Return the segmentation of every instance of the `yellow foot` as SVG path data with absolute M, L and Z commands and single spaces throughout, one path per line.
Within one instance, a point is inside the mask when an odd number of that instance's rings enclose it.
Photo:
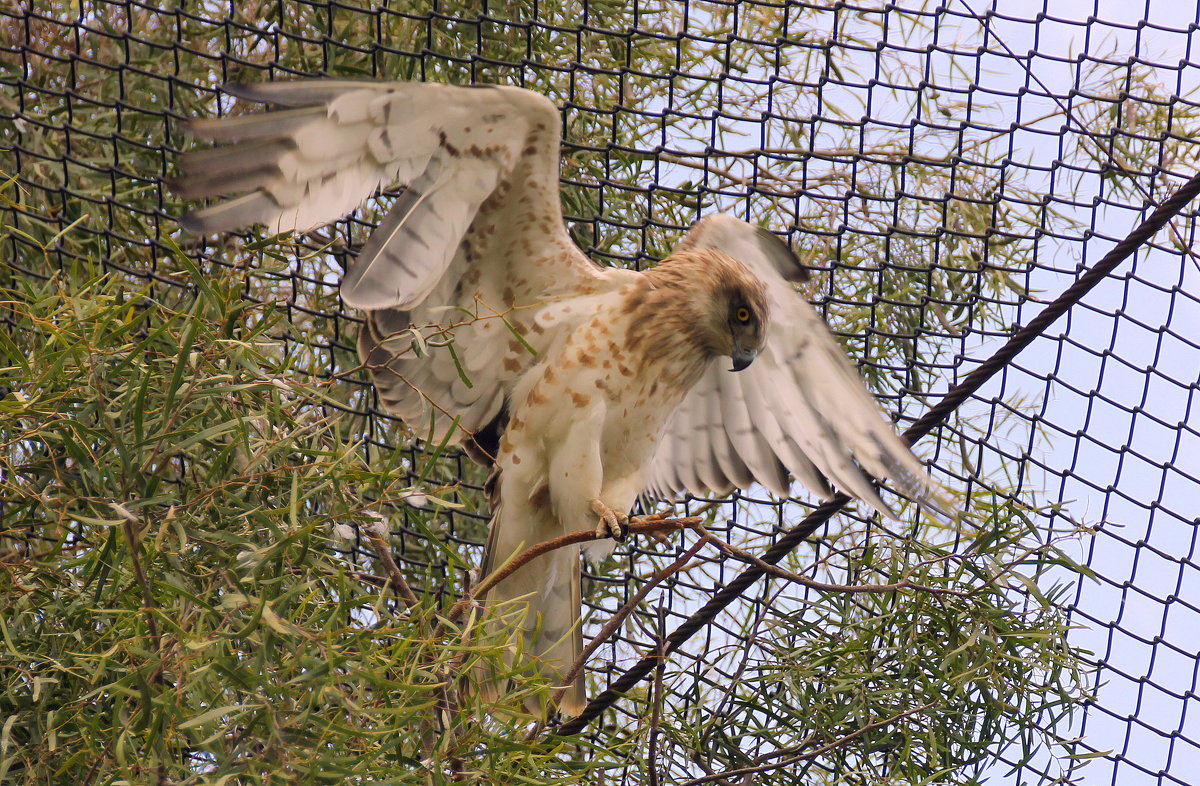
M 629 519 L 625 513 L 619 512 L 607 506 L 599 498 L 589 500 L 591 510 L 599 517 L 595 532 L 598 537 L 610 537 L 619 542 L 623 541 L 626 533 Z

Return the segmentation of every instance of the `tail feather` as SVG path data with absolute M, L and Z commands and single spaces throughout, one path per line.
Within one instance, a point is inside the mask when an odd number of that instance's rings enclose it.
M 524 610 L 516 616 L 519 632 L 519 649 L 511 654 L 509 665 L 520 669 L 524 658 L 556 688 L 561 687 L 565 678 L 583 652 L 580 616 L 581 598 L 581 572 L 578 545 L 571 545 L 542 555 L 519 568 L 487 593 L 486 604 L 491 607 L 507 604 L 524 604 Z M 486 576 L 520 552 L 561 533 L 561 527 L 547 506 L 503 504 L 495 507 L 483 569 Z M 565 714 L 575 715 L 582 711 L 586 701 L 583 674 L 579 673 L 571 682 L 556 708 Z M 525 706 L 532 713 L 544 716 L 549 709 L 535 698 L 529 698 Z M 517 507 L 528 517 L 524 523 L 508 512 Z M 492 680 L 490 692 L 501 688 Z

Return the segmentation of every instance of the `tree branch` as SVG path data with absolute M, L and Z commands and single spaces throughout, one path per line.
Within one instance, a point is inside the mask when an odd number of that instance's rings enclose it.
M 660 786 L 657 763 L 658 753 L 658 743 L 661 732 L 662 709 L 664 700 L 664 676 L 666 660 L 666 656 L 664 652 L 655 668 L 652 693 L 652 707 L 649 736 L 646 759 L 647 764 L 648 786 Z M 661 599 L 657 609 L 656 619 L 658 626 L 658 634 L 661 641 L 665 635 L 665 608 Z M 706 538 L 702 537 L 701 542 Z
M 134 524 L 140 524 L 139 519 L 122 504 L 114 502 L 109 504 L 122 518 L 123 531 L 128 544 L 135 575 L 143 596 L 143 607 L 149 632 L 156 652 L 161 658 L 162 654 L 162 644 L 154 613 L 156 606 L 148 579 L 141 562 L 141 553 L 140 542 L 134 530 Z M 154 673 L 156 678 L 160 675 L 162 667 L 161 662 Z
M 681 786 L 697 786 L 727 779 L 733 776 L 747 776 L 790 765 L 801 761 L 815 758 L 856 739 L 870 731 L 889 725 L 899 720 L 935 708 L 940 702 L 935 701 L 903 712 L 883 720 L 868 724 L 853 732 L 808 752 L 798 753 L 809 744 L 811 736 L 798 746 L 783 749 L 758 757 L 755 764 L 749 766 L 717 773 L 688 781 Z M 788 757 L 773 763 L 761 763 L 769 758 Z
M 409 609 L 414 608 L 419 605 L 419 600 L 407 582 L 391 553 L 390 546 L 381 535 L 374 531 L 373 526 L 369 526 L 362 529 L 375 550 L 376 555 L 387 571 L 390 585 Z

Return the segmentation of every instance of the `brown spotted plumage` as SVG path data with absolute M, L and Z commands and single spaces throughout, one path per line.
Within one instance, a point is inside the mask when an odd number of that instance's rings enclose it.
M 184 154 L 175 190 L 192 199 L 244 194 L 185 216 L 184 227 L 207 234 L 261 222 L 275 231 L 307 229 L 339 218 L 383 186 L 407 185 L 341 282 L 344 301 L 368 312 L 358 347 L 384 405 L 428 440 L 450 439 L 495 469 L 489 482 L 494 513 L 482 572 L 489 572 L 526 547 L 581 528 L 615 536 L 639 493 L 723 492 L 757 483 L 786 496 L 793 478 L 820 495 L 839 488 L 891 516 L 871 478 L 891 479 L 903 493 L 930 505 L 936 490 L 921 466 L 895 434 L 817 314 L 791 287 L 805 272 L 787 246 L 770 233 L 729 216 L 712 215 L 695 224 L 668 259 L 644 273 L 596 266 L 574 245 L 563 224 L 558 192 L 559 115 L 545 97 L 512 86 L 479 89 L 431 84 L 311 80 L 236 86 L 232 94 L 282 107 L 282 111 L 193 122 L 191 132 L 225 145 Z M 490 592 L 487 599 L 517 621 L 513 665 L 526 665 L 558 684 L 581 652 L 579 548 L 550 552 L 513 573 Z M 581 676 L 568 687 L 558 709 L 578 713 L 585 701 Z M 593 554 L 612 546 L 607 540 L 593 543 Z

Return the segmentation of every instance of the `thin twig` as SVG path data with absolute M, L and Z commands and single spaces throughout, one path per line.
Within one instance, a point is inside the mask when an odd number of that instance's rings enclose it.
M 437 682 L 429 687 L 435 692 L 436 698 L 431 708 L 432 722 L 427 732 L 423 734 L 422 747 L 432 753 L 436 748 L 439 741 L 445 739 L 457 710 L 457 705 L 452 694 L 453 679 L 443 679 L 444 675 L 438 675 Z M 390 585 L 404 603 L 409 610 L 419 607 L 420 601 L 406 580 L 391 553 L 390 547 L 378 530 L 377 526 L 362 527 L 378 558 L 387 571 Z
M 738 175 L 727 169 L 714 166 L 708 161 L 696 162 L 684 157 L 663 152 L 658 154 L 657 159 L 671 163 L 702 171 L 708 174 L 714 174 L 727 180 L 748 188 L 753 185 L 747 178 Z
M 668 153 L 660 153 L 656 156 L 659 160 L 683 166 L 717 176 L 747 188 L 752 188 L 758 193 L 777 196 L 785 196 L 794 195 L 796 188 L 802 184 L 810 186 L 817 184 L 831 182 L 836 179 L 834 175 L 813 175 L 803 180 L 791 177 L 781 176 L 761 167 L 756 168 L 754 181 L 770 180 L 793 189 L 792 192 L 768 191 L 759 184 L 748 178 L 736 174 L 732 170 L 714 165 L 711 157 L 700 161 L 693 161 L 688 158 Z M 750 163 L 748 159 L 739 155 L 727 155 L 721 157 L 731 157 Z
M 201 370 L 197 368 L 195 372 L 180 394 L 175 397 L 171 412 L 160 432 L 164 435 L 171 434 L 178 418 L 188 411 L 188 407 L 192 394 L 202 379 Z M 161 437 L 154 445 L 149 454 L 136 473 L 130 473 L 122 491 L 126 495 L 130 494 L 134 486 L 140 481 L 151 474 L 151 467 L 167 446 L 176 444 L 172 441 Z
M 961 597 L 970 597 L 974 591 L 929 586 L 916 583 L 905 578 L 897 582 L 886 584 L 845 585 L 817 581 L 765 562 L 757 557 L 710 534 L 701 525 L 695 525 L 694 529 L 708 537 L 717 547 L 731 556 L 758 567 L 767 573 L 818 591 L 850 593 L 890 593 L 905 589 L 936 594 L 946 594 Z
M 390 585 L 409 609 L 419 606 L 419 600 L 407 582 L 391 553 L 389 544 L 380 536 L 368 528 L 364 528 L 364 532 L 372 545 L 378 558 L 388 573 Z
M 937 706 L 939 702 L 935 701 L 906 711 L 886 719 L 869 724 L 849 734 L 806 753 L 796 753 L 807 746 L 808 740 L 800 745 L 776 751 L 758 759 L 786 756 L 790 757 L 771 763 L 757 764 L 702 777 L 686 782 L 681 786 L 698 786 L 734 776 L 755 774 L 790 765 L 804 760 L 816 758 L 869 732 L 910 716 L 927 711 Z
M 755 618 L 743 628 L 738 637 L 737 649 L 739 652 L 737 666 L 724 682 L 721 699 L 714 705 L 710 715 L 714 717 L 721 717 L 728 711 L 737 694 L 737 689 L 742 685 L 746 671 L 752 667 L 753 656 L 751 651 L 759 645 L 762 627 L 769 612 L 777 608 L 776 600 L 786 589 L 781 584 L 772 592 L 768 591 L 763 593 L 763 597 L 753 604 Z M 661 632 L 658 640 L 662 640 Z M 702 747 L 704 741 L 699 741 Z M 704 771 L 711 774 L 711 770 Z
M 344 574 L 328 570 L 318 571 L 319 575 L 332 579 L 344 575 L 350 578 L 376 587 L 383 588 L 390 586 L 390 579 L 366 572 L 353 570 L 344 571 Z M 313 571 L 307 568 L 291 567 L 286 570 L 293 576 L 308 577 L 312 575 Z
M 157 607 L 152 594 L 150 584 L 142 566 L 141 557 L 140 542 L 133 528 L 135 524 L 141 524 L 136 515 L 119 503 L 114 502 L 109 504 L 122 518 L 123 529 L 129 548 L 135 575 L 143 595 L 143 608 L 145 612 L 147 624 L 155 650 L 161 656 L 162 645 L 159 632 L 154 614 Z M 158 670 L 156 674 L 161 671 L 161 663 Z
M 157 605 L 154 600 L 150 584 L 141 562 L 141 544 L 133 525 L 141 523 L 137 516 L 120 503 L 113 502 L 109 504 L 121 516 L 124 534 L 127 540 L 136 578 L 142 591 L 144 612 L 158 662 L 154 666 L 149 681 L 162 686 L 165 682 L 163 676 L 165 655 L 155 616 Z M 160 762 L 156 770 L 156 782 L 165 784 L 165 762 Z M 147 704 L 142 710 L 147 718 L 152 717 L 152 707 Z
M 661 731 L 662 708 L 664 699 L 663 687 L 666 658 L 666 653 L 662 651 L 660 660 L 656 668 L 653 683 L 652 700 L 651 725 L 647 749 L 647 759 L 649 786 L 659 786 L 658 768 L 656 763 L 659 737 Z M 660 642 L 665 636 L 665 608 L 660 600 L 656 615 L 658 626 L 658 635 Z

